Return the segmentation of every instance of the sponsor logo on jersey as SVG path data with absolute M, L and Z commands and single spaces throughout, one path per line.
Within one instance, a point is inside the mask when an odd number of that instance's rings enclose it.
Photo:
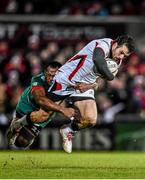
M 32 83 L 33 86 L 37 86 L 38 84 L 38 82 L 36 82 Z

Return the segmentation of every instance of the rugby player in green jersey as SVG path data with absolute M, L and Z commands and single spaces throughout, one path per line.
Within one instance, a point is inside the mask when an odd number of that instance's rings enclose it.
M 38 135 L 41 129 L 45 127 L 51 120 L 51 116 L 52 116 L 54 112 L 60 112 L 66 117 L 70 119 L 74 117 L 75 111 L 73 108 L 67 108 L 59 105 L 57 102 L 61 103 L 61 99 L 53 97 L 50 92 L 50 95 L 48 91 L 48 90 L 53 81 L 52 81 L 57 71 L 61 65 L 60 63 L 56 62 L 49 62 L 43 72 L 33 77 L 32 78 L 30 86 L 27 87 L 21 96 L 16 108 L 15 114 L 13 119 L 7 132 L 8 143 L 11 145 L 13 144 L 18 147 L 22 147 L 25 148 L 30 146 Z

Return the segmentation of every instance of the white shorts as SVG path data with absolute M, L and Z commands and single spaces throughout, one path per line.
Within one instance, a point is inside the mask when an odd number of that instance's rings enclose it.
M 94 94 L 94 90 L 92 89 L 90 89 L 82 93 L 78 90 L 76 90 L 72 95 L 71 93 L 70 97 L 85 97 L 83 98 L 87 97 L 85 98 L 95 99 Z
M 50 86 L 49 92 L 53 93 L 59 96 L 64 96 L 75 97 L 79 97 L 77 98 L 82 97 L 83 99 L 83 97 L 87 99 L 95 99 L 94 96 L 94 90 L 92 89 L 87 90 L 86 92 L 82 93 L 78 90 L 77 90 L 72 87 L 74 84 L 66 78 L 63 76 L 65 76 L 64 73 L 58 73 L 55 77 L 54 82 L 51 87 Z

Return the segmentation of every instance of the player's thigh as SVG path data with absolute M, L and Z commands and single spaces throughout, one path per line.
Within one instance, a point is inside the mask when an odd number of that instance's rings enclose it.
M 76 101 L 74 104 L 79 108 L 82 118 L 89 119 L 89 120 L 94 122 L 95 124 L 97 117 L 97 108 L 95 100 L 91 99 L 87 99 L 87 100 Z

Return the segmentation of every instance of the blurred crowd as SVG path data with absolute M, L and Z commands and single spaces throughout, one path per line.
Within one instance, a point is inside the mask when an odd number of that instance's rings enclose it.
M 144 15 L 145 13 L 145 0 L 139 0 L 141 1 L 135 0 L 121 0 L 123 1 L 115 0 L 64 0 L 15 0 L 1 0 L 0 13 L 1 14 L 43 14 L 74 15 L 85 15 L 98 16 L 119 15 Z
M 81 41 L 75 44 L 65 43 L 65 44 L 53 41 L 42 43 L 40 38 L 35 35 L 29 35 L 26 40 L 27 42 L 23 48 L 22 44 L 19 48 L 18 44 L 12 45 L 8 39 L 2 39 L 0 42 L 0 118 L 5 120 L 4 114 L 10 113 L 11 114 L 14 110 L 20 96 L 26 86 L 28 86 L 32 76 L 37 74 L 41 72 L 44 66 L 47 61 L 60 61 L 63 65 L 68 58 L 69 58 L 82 48 L 85 44 L 85 42 Z M 99 88 L 96 94 L 96 99 L 100 113 L 104 114 L 104 116 L 109 122 L 116 113 L 143 113 L 145 109 L 145 52 L 143 48 L 142 51 L 134 53 L 130 56 L 119 71 L 116 79 L 111 82 L 107 82 L 101 78 L 99 81 Z
M 26 33 L 20 32 L 13 39 L 3 38 L 0 41 L 0 124 L 8 123 L 8 120 L 6 114 L 13 114 L 14 111 L 19 98 L 24 89 L 29 85 L 32 76 L 38 74 L 43 70 L 43 66 L 49 61 L 57 61 L 63 64 L 73 55 L 77 52 L 82 48 L 83 48 L 86 42 L 80 41 L 72 43 L 65 41 L 58 42 L 54 41 L 43 41 L 38 35 Z M 108 82 L 102 79 L 99 80 L 99 88 L 96 92 L 96 101 L 98 105 L 99 113 L 103 115 L 106 122 L 112 121 L 115 115 L 119 113 L 123 114 L 130 113 L 138 113 L 143 116 L 145 111 L 145 44 L 143 44 L 141 48 L 130 56 L 123 64 L 119 71 L 116 79 L 111 82 Z

